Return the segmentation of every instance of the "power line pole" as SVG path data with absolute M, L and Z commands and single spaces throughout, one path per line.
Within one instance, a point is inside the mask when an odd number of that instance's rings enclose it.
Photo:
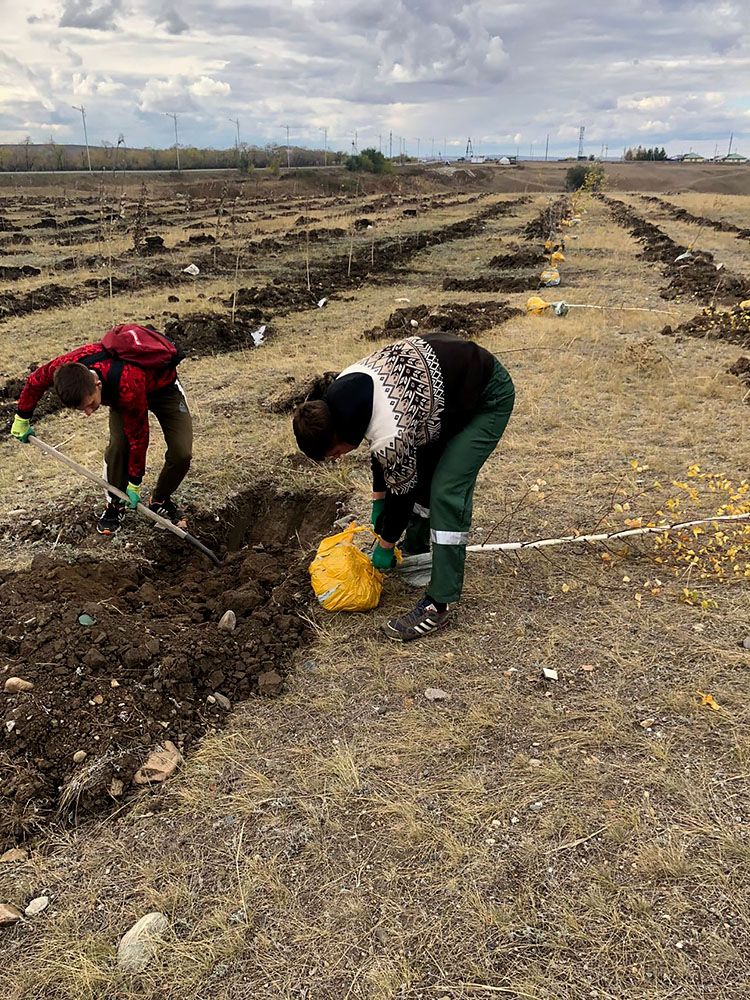
M 324 166 L 327 166 L 327 137 L 328 127 L 321 127 L 321 130 L 324 134 Z
M 728 158 L 731 153 L 733 138 L 733 130 L 730 134 L 729 143 L 727 154 Z
M 393 134 L 391 129 L 389 132 L 389 159 L 392 160 L 393 156 L 392 152 L 393 138 Z
M 420 155 L 420 138 L 416 138 L 417 146 L 417 160 L 419 163 Z
M 172 118 L 174 122 L 175 138 L 175 146 L 177 170 L 180 173 L 179 145 L 177 123 L 178 114 L 174 113 L 165 113 L 167 116 Z
M 228 120 L 234 124 L 235 124 L 237 133 L 236 145 L 237 163 L 239 168 L 240 158 L 240 130 L 239 119 L 233 119 L 229 118 Z
M 545 162 L 549 161 L 548 160 L 549 140 L 549 134 L 548 132 L 546 137 L 545 154 Z
M 92 173 L 92 171 L 87 133 L 86 118 L 85 108 L 83 105 L 79 106 L 70 106 L 75 110 L 80 111 L 82 118 L 87 159 L 88 167 L 88 171 Z
M 433 136 L 431 139 L 431 160 L 434 160 L 434 150 L 435 140 Z
M 382 134 L 379 134 L 378 136 L 379 142 L 378 152 L 382 153 Z
M 582 125 L 579 130 L 579 139 L 577 159 L 582 161 L 584 158 L 584 140 L 585 126 Z

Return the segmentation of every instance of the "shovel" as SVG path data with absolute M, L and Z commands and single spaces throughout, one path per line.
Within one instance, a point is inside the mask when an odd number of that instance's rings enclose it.
M 129 504 L 130 500 L 126 493 L 108 483 L 105 479 L 101 477 L 75 462 L 52 446 L 41 440 L 35 435 L 31 435 L 28 439 L 41 451 L 53 457 L 70 468 L 77 473 L 105 489 L 110 494 L 118 497 Z M 153 511 L 142 503 L 138 503 L 136 510 L 144 516 L 160 526 L 171 532 L 207 557 L 216 567 L 220 567 L 222 563 L 218 556 L 196 538 L 177 525 Z

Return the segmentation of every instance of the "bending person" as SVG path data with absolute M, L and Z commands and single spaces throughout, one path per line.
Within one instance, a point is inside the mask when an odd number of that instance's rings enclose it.
M 336 459 L 367 441 L 373 458 L 373 525 L 380 539 L 372 554 L 373 565 L 382 570 L 394 566 L 394 547 L 404 533 L 403 554 L 414 554 L 432 549 L 432 573 L 427 592 L 412 612 L 386 622 L 383 630 L 391 639 L 413 641 L 440 629 L 450 620 L 449 606 L 459 599 L 463 585 L 466 544 L 471 523 L 474 488 L 479 471 L 497 445 L 511 416 L 515 390 L 510 375 L 490 352 L 475 344 L 445 333 L 419 335 L 391 344 L 342 371 L 321 400 L 303 402 L 293 413 L 293 427 L 299 448 L 313 460 Z
M 149 411 L 153 412 L 161 426 L 167 446 L 164 464 L 148 504 L 153 511 L 176 522 L 182 517 L 172 497 L 189 470 L 192 456 L 192 418 L 177 376 L 177 366 L 182 357 L 170 340 L 155 331 L 132 324 L 112 328 L 99 342 L 77 348 L 37 368 L 28 378 L 20 395 L 10 434 L 23 443 L 34 433 L 31 423 L 35 409 L 45 392 L 53 385 L 63 405 L 91 416 L 102 405 L 109 407 L 109 440 L 104 456 L 108 483 L 127 493 L 133 510 L 139 502 L 149 440 Z M 97 532 L 112 536 L 121 526 L 124 513 L 123 501 L 109 494 L 106 508 L 97 521 Z

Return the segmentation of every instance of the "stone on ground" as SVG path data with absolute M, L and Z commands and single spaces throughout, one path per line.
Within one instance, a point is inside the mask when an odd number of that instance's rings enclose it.
M 117 953 L 117 963 L 119 968 L 126 972 L 139 972 L 145 969 L 155 957 L 169 929 L 169 922 L 166 916 L 159 912 L 151 912 L 139 919 L 123 936 L 118 946 Z
M 32 690 L 34 686 L 33 682 L 15 676 L 7 679 L 4 685 L 4 691 L 7 693 L 13 694 L 26 692 Z
M 21 911 L 11 904 L 0 903 L 0 927 L 5 926 L 11 926 L 20 920 L 22 916 Z
M 170 741 L 166 741 L 163 745 L 156 748 L 149 756 L 144 764 L 136 773 L 133 780 L 135 784 L 147 784 L 164 781 L 172 775 L 183 761 L 182 755 L 176 746 Z
M 24 912 L 27 917 L 33 917 L 41 913 L 48 907 L 50 900 L 48 896 L 40 896 L 30 901 Z

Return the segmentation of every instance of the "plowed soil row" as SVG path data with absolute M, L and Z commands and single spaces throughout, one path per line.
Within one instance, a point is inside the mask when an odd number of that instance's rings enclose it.
M 73 564 L 38 555 L 29 571 L 6 574 L 0 583 L 0 716 L 0 850 L 43 826 L 51 818 L 71 823 L 90 813 L 122 802 L 138 769 L 153 746 L 167 739 L 183 750 L 189 749 L 207 728 L 221 725 L 230 703 L 256 693 L 277 693 L 295 650 L 304 642 L 308 627 L 298 612 L 307 601 L 306 557 L 301 558 L 297 534 L 307 543 L 330 528 L 336 509 L 335 498 L 309 495 L 280 496 L 262 484 L 222 513 L 218 523 L 231 526 L 219 538 L 213 518 L 196 530 L 209 544 L 231 550 L 222 568 L 216 569 L 187 549 L 153 537 L 144 550 L 150 558 L 103 559 L 81 541 L 82 551 Z M 1 689 L 11 675 L 33 683 L 33 690 L 12 694 Z M 227 610 L 235 611 L 237 626 L 232 632 L 219 629 L 219 621 Z
M 691 250 L 675 242 L 660 229 L 644 219 L 621 201 L 600 195 L 602 201 L 608 206 L 616 223 L 629 230 L 633 237 L 644 245 L 640 256 L 646 260 L 661 264 L 664 277 L 668 279 L 667 285 L 660 289 L 660 296 L 668 300 L 691 299 L 704 303 L 717 302 L 733 304 L 750 294 L 750 279 L 724 268 L 718 269 L 712 254 L 704 251 Z M 684 259 L 678 260 L 682 255 L 687 255 Z
M 679 206 L 654 196 L 640 195 L 641 199 L 648 204 L 654 205 L 674 219 L 681 222 L 694 223 L 703 228 L 709 228 L 716 231 L 735 233 L 738 239 L 750 239 L 750 229 L 740 227 L 727 221 L 714 219 L 704 216 L 698 216 Z
M 366 253 L 352 259 L 351 266 L 348 253 L 314 265 L 314 295 L 297 267 L 286 279 L 281 278 L 265 288 L 243 289 L 243 301 L 259 305 L 286 306 L 291 309 L 313 305 L 322 294 L 329 295 L 343 287 L 357 287 L 374 274 L 392 271 L 395 266 L 402 265 L 415 254 L 434 245 L 473 236 L 482 231 L 487 221 L 513 212 L 528 199 L 522 198 L 489 206 L 475 216 L 445 226 L 397 237 L 385 237 L 368 246 Z M 182 272 L 182 263 L 179 271 L 162 266 L 143 270 L 131 277 L 118 276 L 88 279 L 79 285 L 69 286 L 51 283 L 24 293 L 0 292 L 0 321 L 42 310 L 80 304 L 100 296 L 189 282 L 190 278 Z M 220 259 L 218 247 L 213 252 L 192 261 L 206 273 L 212 273 L 212 268 L 235 268 L 236 251 L 227 252 Z M 279 238 L 273 237 L 248 246 L 246 254 L 264 254 L 279 246 Z M 295 232 L 287 238 L 296 245 L 305 238 L 304 233 Z M 279 285 L 288 285 L 286 294 L 279 295 Z
M 750 348 L 750 308 L 743 308 L 738 305 L 725 311 L 712 306 L 706 307 L 700 314 L 674 328 L 668 324 L 660 332 L 666 336 L 687 336 L 691 337 L 722 340 L 735 344 L 744 349 Z
M 511 306 L 507 300 L 460 303 L 446 303 L 432 307 L 421 305 L 399 308 L 392 313 L 383 325 L 366 330 L 363 335 L 366 340 L 397 339 L 415 334 L 419 330 L 423 332 L 434 331 L 449 332 L 462 337 L 471 338 L 505 322 L 515 316 L 523 314 L 523 310 Z
M 192 356 L 225 352 L 254 345 L 250 334 L 261 323 L 268 324 L 273 314 L 282 315 L 289 312 L 315 308 L 320 300 L 344 289 L 361 287 L 375 275 L 388 275 L 420 251 L 439 244 L 472 237 L 483 231 L 490 219 L 512 214 L 530 199 L 524 197 L 489 206 L 473 217 L 430 230 L 405 235 L 399 238 L 388 237 L 375 242 L 375 251 L 350 261 L 348 255 L 339 255 L 317 267 L 309 289 L 299 267 L 287 270 L 287 281 L 282 277 L 267 285 L 238 289 L 235 306 L 237 310 L 233 322 L 230 313 L 196 313 L 174 318 L 166 323 L 164 330 L 178 345 L 183 352 Z M 15 410 L 15 404 L 25 381 L 25 375 L 11 378 L 0 384 L 0 413 L 8 427 Z M 156 267 L 138 280 L 151 286 L 178 281 L 182 285 L 193 280 L 183 274 L 176 275 Z M 83 291 L 54 285 L 45 301 L 45 309 L 74 303 L 76 295 Z M 60 409 L 60 404 L 50 392 L 37 412 L 36 421 Z M 109 293 L 108 279 L 91 279 L 97 286 L 104 295 Z M 3 315 L 3 295 L 0 295 L 0 319 Z M 223 304 L 230 310 L 233 304 L 231 297 Z M 87 282 L 86 296 L 94 297 Z M 26 296 L 41 295 L 43 288 Z

